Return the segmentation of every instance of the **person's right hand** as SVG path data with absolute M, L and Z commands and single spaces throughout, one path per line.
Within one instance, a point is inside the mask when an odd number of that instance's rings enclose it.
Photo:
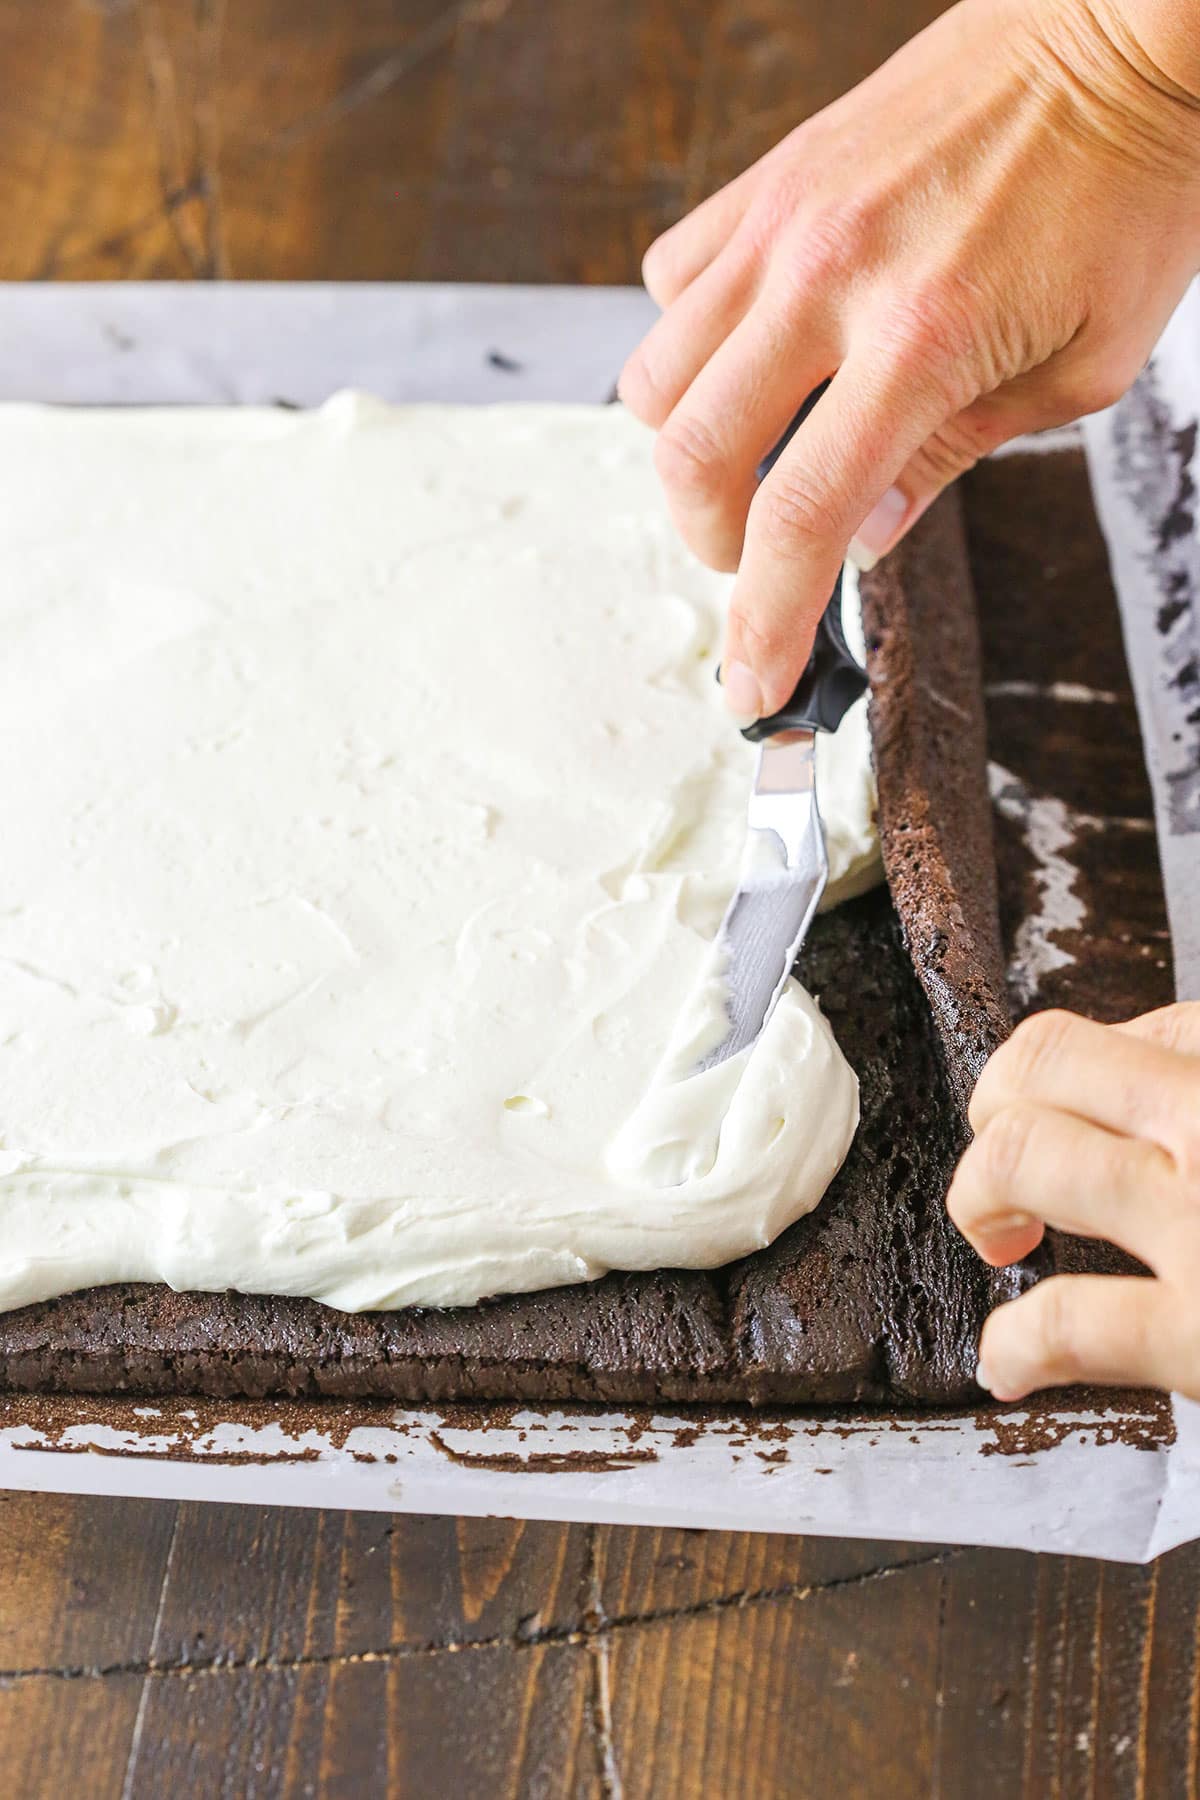
M 738 570 L 723 661 L 728 705 L 744 719 L 774 712 L 792 692 L 848 544 L 861 565 L 890 548 L 949 481 L 1006 438 L 1073 418 L 1113 401 L 1133 380 L 1200 262 L 1200 0 L 963 0 L 859 87 L 793 132 L 763 159 L 660 238 L 645 257 L 645 283 L 666 312 L 625 367 L 619 390 L 628 408 L 658 431 L 657 462 L 677 525 L 694 550 L 715 567 Z M 811 390 L 832 375 L 831 386 L 757 492 L 754 473 Z

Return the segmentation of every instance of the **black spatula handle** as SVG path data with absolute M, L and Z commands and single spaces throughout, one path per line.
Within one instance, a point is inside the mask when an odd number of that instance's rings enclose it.
M 868 687 L 866 673 L 846 645 L 841 618 L 842 581 L 840 573 L 835 588 L 817 628 L 812 653 L 796 688 L 788 702 L 775 714 L 759 719 L 743 729 L 743 736 L 753 743 L 787 729 L 836 730 L 849 709 Z

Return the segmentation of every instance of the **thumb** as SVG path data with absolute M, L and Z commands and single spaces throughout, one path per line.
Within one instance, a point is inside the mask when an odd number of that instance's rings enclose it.
M 1186 1357 L 1179 1352 L 1186 1328 L 1186 1310 L 1160 1282 L 1143 1276 L 1055 1275 L 1040 1281 L 1022 1297 L 999 1306 L 989 1317 L 982 1332 L 977 1380 L 999 1400 L 1013 1401 L 1045 1386 L 1079 1384 L 1152 1386 L 1169 1389 L 1186 1376 Z
M 850 540 L 862 521 L 882 506 L 896 513 L 895 536 L 901 536 L 912 501 L 894 485 L 914 455 L 960 406 L 949 407 L 946 386 L 906 357 L 889 365 L 865 354 L 848 358 L 758 490 L 750 507 L 745 544 L 731 603 L 723 661 L 727 703 L 742 719 L 767 716 L 786 704 L 809 656 L 817 623 L 830 596 Z

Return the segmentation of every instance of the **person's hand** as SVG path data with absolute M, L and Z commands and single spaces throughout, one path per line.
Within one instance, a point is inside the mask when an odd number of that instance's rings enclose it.
M 1066 1012 L 1044 1012 L 1028 1019 L 988 1063 L 973 1096 L 969 1115 L 976 1135 L 958 1167 L 946 1204 L 954 1221 L 985 1261 L 1000 1267 L 1031 1253 L 1046 1226 L 1116 1244 L 1150 1268 L 1150 1276 L 1065 1275 L 1049 1277 L 991 1314 L 980 1345 L 980 1380 L 999 1400 L 1017 1400 L 1037 1388 L 1075 1382 L 1156 1386 L 1200 1398 L 1200 1003 L 1172 1005 L 1122 1025 L 1105 1027 Z
M 723 659 L 728 704 L 743 720 L 777 710 L 793 691 L 848 544 L 862 566 L 890 548 L 948 482 L 1008 437 L 1068 420 L 1112 402 L 1133 380 L 1200 262 L 1200 0 L 962 0 L 859 87 L 790 134 L 772 152 L 656 241 L 644 260 L 645 285 L 666 311 L 625 367 L 619 389 L 626 406 L 658 432 L 657 463 L 678 528 L 702 560 L 738 571 Z M 833 383 L 757 492 L 754 472 L 813 388 L 830 375 Z

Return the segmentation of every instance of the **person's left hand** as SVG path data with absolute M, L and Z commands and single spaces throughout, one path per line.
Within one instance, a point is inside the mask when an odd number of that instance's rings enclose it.
M 1028 1255 L 1041 1240 L 1045 1226 L 1117 1244 L 1150 1268 L 1151 1276 L 1053 1276 L 991 1314 L 980 1345 L 980 1382 L 1001 1400 L 1015 1400 L 1040 1387 L 1080 1382 L 1156 1386 L 1200 1398 L 1200 1003 L 1183 1003 L 1111 1027 L 1059 1010 L 1028 1018 L 987 1064 L 969 1108 L 975 1138 L 959 1165 L 946 1202 L 952 1218 L 985 1261 L 1001 1267 Z

